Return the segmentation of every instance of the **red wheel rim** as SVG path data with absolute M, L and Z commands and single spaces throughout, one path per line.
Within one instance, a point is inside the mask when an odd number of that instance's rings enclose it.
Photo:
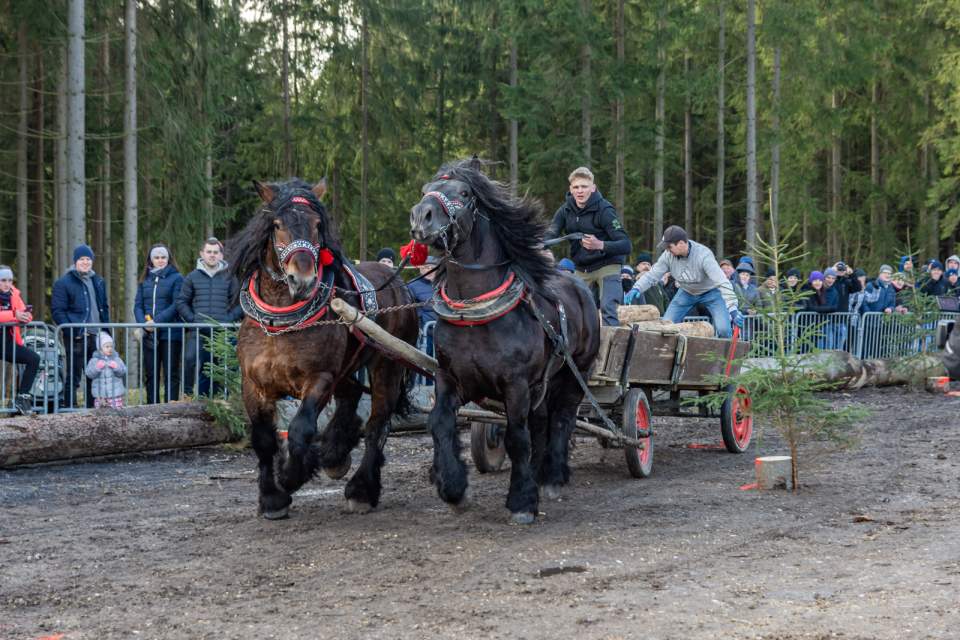
M 650 420 L 646 404 L 641 396 L 637 404 L 636 415 L 636 426 L 638 431 L 648 431 L 650 426 Z M 649 436 L 644 438 L 637 438 L 645 445 L 642 447 L 638 447 L 640 463 L 645 467 L 649 462 L 651 454 L 650 442 L 651 438 Z
M 749 442 L 752 432 L 752 416 L 748 414 L 750 411 L 751 401 L 745 389 L 741 387 L 737 389 L 732 399 L 731 408 L 732 412 L 733 432 L 734 438 L 739 446 L 743 446 Z

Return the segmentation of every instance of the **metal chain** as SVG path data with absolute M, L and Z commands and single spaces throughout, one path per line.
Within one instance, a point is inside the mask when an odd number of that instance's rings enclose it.
M 432 300 L 427 301 L 418 302 L 381 308 L 375 311 L 367 313 L 361 313 L 362 316 L 372 318 L 381 314 L 410 309 L 414 309 L 427 306 L 432 304 Z M 291 325 L 282 329 L 270 331 L 264 323 L 257 319 L 257 323 L 265 334 L 273 337 L 291 332 L 301 330 L 300 324 Z M 310 326 L 333 325 L 341 325 L 348 326 L 354 323 L 344 321 L 343 319 L 338 317 L 337 319 L 325 320 L 319 320 L 310 324 Z

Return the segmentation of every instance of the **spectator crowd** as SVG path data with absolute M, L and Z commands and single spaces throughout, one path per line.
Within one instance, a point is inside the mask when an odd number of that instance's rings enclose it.
M 569 189 L 549 228 L 547 238 L 570 239 L 570 257 L 558 260 L 557 269 L 574 275 L 593 290 L 603 324 L 617 325 L 617 305 L 653 304 L 663 316 L 678 321 L 687 315 L 710 316 L 719 335 L 730 335 L 731 324 L 742 325 L 743 317 L 769 312 L 778 289 L 805 292 L 794 311 L 857 316 L 870 312 L 899 315 L 917 310 L 918 301 L 935 299 L 940 311 L 960 311 L 960 256 L 952 255 L 943 262 L 934 257 L 921 262 L 908 255 L 869 274 L 841 260 L 805 274 L 795 267 L 778 274 L 771 266 L 761 269 L 748 254 L 735 261 L 715 257 L 710 249 L 688 238 L 681 227 L 668 227 L 659 246 L 660 258 L 641 250 L 629 261 L 633 246 L 613 206 L 601 194 L 588 167 L 579 167 L 569 175 Z M 238 301 L 239 283 L 226 267 L 223 244 L 214 236 L 203 241 L 193 271 L 182 274 L 168 245 L 154 243 L 145 255 L 132 310 L 139 327 L 134 334 L 140 346 L 142 379 L 147 403 L 178 400 L 180 393 L 206 395 L 219 391 L 207 375 L 206 364 L 214 360 L 206 345 L 216 323 L 234 323 L 244 316 Z M 85 406 L 124 406 L 127 367 L 114 344 L 105 280 L 94 269 L 96 256 L 87 244 L 75 247 L 72 266 L 53 284 L 51 302 L 52 322 L 63 327 L 64 373 L 60 405 L 68 409 L 78 407 L 77 391 L 83 380 Z M 12 268 L 0 264 L 0 350 L 4 361 L 22 366 L 12 404 L 14 410 L 28 414 L 33 406 L 40 356 L 24 342 L 23 326 L 33 321 L 32 309 L 15 286 Z M 432 299 L 435 261 L 432 257 L 408 285 L 416 302 Z M 846 348 L 849 322 L 830 323 L 822 348 Z M 391 248 L 383 248 L 375 259 L 392 268 L 397 256 Z M 437 319 L 428 306 L 419 308 L 421 329 Z M 432 335 L 424 331 L 421 347 L 432 352 Z M 209 327 L 156 326 L 200 323 Z

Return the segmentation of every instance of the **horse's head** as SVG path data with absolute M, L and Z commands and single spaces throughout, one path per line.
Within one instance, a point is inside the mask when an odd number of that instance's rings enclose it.
M 470 236 L 474 224 L 477 206 L 477 195 L 473 186 L 478 179 L 486 179 L 480 171 L 471 164 L 463 163 L 448 171 L 442 169 L 432 180 L 423 186 L 421 199 L 411 210 L 410 217 L 411 237 L 418 242 L 430 245 L 449 253 Z
M 321 251 L 327 249 L 330 237 L 326 211 L 320 200 L 326 189 L 325 180 L 312 187 L 298 178 L 281 184 L 265 184 L 254 181 L 254 185 L 264 204 L 259 213 L 259 228 L 264 232 L 261 238 L 260 263 L 265 266 L 275 280 L 284 282 L 295 301 L 307 299 L 313 291 L 317 283 Z

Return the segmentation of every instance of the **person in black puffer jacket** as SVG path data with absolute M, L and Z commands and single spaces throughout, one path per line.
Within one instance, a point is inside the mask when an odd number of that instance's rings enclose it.
M 623 303 L 623 292 L 620 280 L 620 269 L 632 249 L 630 240 L 623 228 L 612 204 L 602 197 L 595 184 L 593 173 L 586 167 L 578 167 L 569 176 L 569 189 L 564 204 L 558 209 L 544 239 L 551 239 L 575 232 L 584 233 L 582 240 L 570 240 L 570 257 L 576 266 L 575 275 L 595 291 L 604 324 L 610 326 L 618 326 L 617 306 Z
M 242 308 L 236 303 L 240 283 L 227 269 L 227 264 L 223 259 L 223 244 L 212 236 L 202 246 L 196 269 L 185 277 L 177 300 L 177 310 L 184 323 L 200 323 L 212 321 L 223 323 L 237 322 L 243 318 Z M 198 381 L 197 393 L 201 396 L 211 394 L 211 382 L 204 372 L 204 364 L 211 361 L 211 355 L 205 347 L 203 337 L 212 335 L 212 329 L 194 329 L 189 332 L 190 337 L 186 345 L 184 390 L 187 395 L 192 394 L 194 378 Z
M 134 312 L 137 322 L 149 324 L 158 323 L 176 323 L 181 321 L 176 305 L 183 281 L 171 252 L 165 244 L 159 243 L 149 248 L 144 269 L 137 290 Z M 142 338 L 143 372 L 148 404 L 160 401 L 160 383 L 162 379 L 167 402 L 178 400 L 181 381 L 182 341 L 183 329 L 162 328 L 156 329 L 145 327 Z

